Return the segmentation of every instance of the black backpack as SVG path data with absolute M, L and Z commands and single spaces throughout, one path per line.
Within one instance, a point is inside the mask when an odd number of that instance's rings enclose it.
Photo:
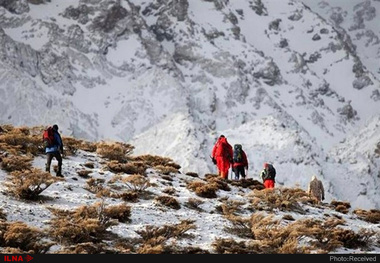
M 268 168 L 266 168 L 266 172 L 265 172 L 263 180 L 271 179 L 274 180 L 276 175 L 276 171 L 272 164 L 268 164 Z
M 236 144 L 234 145 L 233 162 L 236 163 L 242 163 L 244 159 L 243 160 L 243 156 L 242 145 L 240 144 Z

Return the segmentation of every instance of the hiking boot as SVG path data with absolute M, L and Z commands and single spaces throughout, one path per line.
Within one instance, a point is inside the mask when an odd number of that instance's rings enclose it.
M 62 177 L 63 178 L 64 177 L 61 173 L 57 173 L 56 176 L 58 177 Z

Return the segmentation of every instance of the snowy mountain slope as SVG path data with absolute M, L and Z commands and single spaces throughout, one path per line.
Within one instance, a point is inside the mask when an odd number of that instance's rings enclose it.
M 380 7 L 380 2 L 376 0 L 357 1 L 353 0 L 349 1 L 336 0 L 330 1 L 322 1 L 302 0 L 305 4 L 334 26 L 338 31 L 348 35 L 351 44 L 360 57 L 360 59 L 365 66 L 379 81 L 380 77 L 380 69 L 378 61 L 380 57 L 380 30 L 378 26 L 378 21 L 377 14 Z
M 94 233 L 90 233 L 94 241 L 85 241 L 73 237 L 79 233 L 71 232 L 70 242 L 65 242 L 65 232 L 62 228 L 70 229 L 70 224 L 62 223 L 58 238 L 47 235 L 42 240 L 52 242 L 45 254 L 99 254 L 108 253 L 137 254 L 147 241 L 143 234 L 150 233 L 153 238 L 156 234 L 153 230 L 175 225 L 185 221 L 192 222 L 193 227 L 186 231 L 187 235 L 177 234 L 170 238 L 169 231 L 161 234 L 160 245 L 164 251 L 168 245 L 178 254 L 181 248 L 198 248 L 200 253 L 223 254 L 215 245 L 218 240 L 231 240 L 232 245 L 226 245 L 226 250 L 233 249 L 234 242 L 239 242 L 240 253 L 268 253 L 275 254 L 293 250 L 285 245 L 292 237 L 296 237 L 293 246 L 297 249 L 289 253 L 326 254 L 363 254 L 370 255 L 379 253 L 379 221 L 375 216 L 378 211 L 372 211 L 376 222 L 365 220 L 351 209 L 341 211 L 333 203 L 326 202 L 318 205 L 313 203 L 301 189 L 291 189 L 279 185 L 274 189 L 267 191 L 260 188 L 250 188 L 248 183 L 251 178 L 246 183 L 229 180 L 217 183 L 224 187 L 217 188 L 215 198 L 199 195 L 188 186 L 197 182 L 216 186 L 203 178 L 173 172 L 163 174 L 151 166 L 144 172 L 144 178 L 149 181 L 148 187 L 138 192 L 136 200 L 124 200 L 121 193 L 129 192 L 132 186 L 121 179 L 129 178 L 131 174 L 114 172 L 108 168 L 109 160 L 95 153 L 78 149 L 74 155 L 68 155 L 64 158 L 62 167 L 64 178 L 50 185 L 39 195 L 39 199 L 34 201 L 17 198 L 9 193 L 12 175 L 0 168 L 0 203 L 1 213 L 9 224 L 21 222 L 46 234 L 55 226 L 51 224 L 57 216 L 51 210 L 76 211 L 81 207 L 91 207 L 101 203 L 107 208 L 123 204 L 131 209 L 127 221 L 117 220 L 117 224 L 106 227 L 107 234 L 100 238 Z M 284 242 L 272 252 L 265 252 L 272 236 L 276 232 L 289 227 L 286 233 L 281 235 Z M 262 222 L 252 229 L 264 231 L 271 227 L 271 235 L 265 237 L 251 235 L 249 226 L 255 223 L 254 217 L 264 216 Z M 32 167 L 38 169 L 44 169 L 46 159 L 44 155 L 33 156 Z M 160 197 L 172 198 L 178 202 L 178 207 L 172 207 L 159 202 Z M 108 189 L 114 195 L 104 195 L 90 187 L 95 185 L 100 189 Z M 96 225 L 98 218 L 94 218 L 91 224 L 82 230 L 84 233 Z M 10 252 L 4 244 L 0 250 L 6 254 L 14 254 L 15 250 Z M 251 243 L 258 243 L 259 251 L 249 249 Z M 305 230 L 311 224 L 315 227 L 311 233 Z M 280 221 L 277 225 L 269 222 L 268 218 Z M 332 232 L 341 234 L 337 242 Z M 270 209 L 274 200 L 279 207 Z M 290 228 L 291 224 L 300 223 L 299 227 Z M 2 236 L 10 230 L 3 227 Z M 29 231 L 27 237 L 32 237 L 33 232 Z M 276 199 L 270 198 L 272 190 Z M 16 248 L 15 244 L 10 242 L 10 247 Z M 268 132 L 273 131 L 273 127 L 268 127 Z M 79 171 L 87 171 L 86 176 Z M 324 231 L 319 231 L 319 223 Z M 14 238 L 8 235 L 9 241 Z M 54 159 L 52 165 L 57 165 Z M 156 248 L 155 253 L 161 251 Z M 22 250 L 23 245 L 17 249 Z M 285 145 L 281 148 L 285 151 Z
M 379 82 L 366 62 L 375 49 L 353 48 L 347 33 L 318 13 L 329 9 L 316 8 L 305 1 L 200 1 L 147 1 L 75 0 L 65 1 L 51 0 L 36 4 L 25 1 L 3 2 L 0 7 L 0 13 L 2 70 L 0 122 L 18 125 L 44 125 L 58 122 L 63 134 L 91 140 L 108 139 L 120 140 L 134 144 L 136 154 L 148 153 L 169 156 L 182 166 L 183 172 L 194 171 L 202 175 L 215 169 L 208 157 L 217 136 L 223 133 L 234 143 L 240 142 L 248 152 L 253 176 L 257 176 L 263 161 L 269 158 L 286 176 L 281 183 L 288 185 L 298 184 L 305 186 L 312 174 L 320 174 L 327 183 L 333 183 L 330 165 L 343 172 L 352 168 L 350 163 L 325 163 L 330 149 L 364 126 L 368 119 L 379 114 Z M 378 207 L 380 198 L 376 195 L 367 197 L 366 205 Z M 338 194 L 338 185 L 331 185 L 331 196 Z M 356 200 L 360 193 L 355 190 L 349 200 Z M 374 180 L 371 190 L 379 187 L 378 180 Z M 372 13 L 370 21 L 374 23 L 379 20 Z M 368 176 L 376 179 L 376 173 L 373 169 Z M 270 126 L 276 131 L 264 134 Z M 351 2 L 343 8 L 353 8 Z M 269 140 L 272 147 L 266 148 Z

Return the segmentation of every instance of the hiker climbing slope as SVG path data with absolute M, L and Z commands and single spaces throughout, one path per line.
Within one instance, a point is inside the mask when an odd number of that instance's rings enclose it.
M 212 150 L 211 157 L 216 165 L 218 169 L 218 175 L 222 177 L 224 179 L 228 179 L 228 172 L 232 164 L 233 150 L 232 146 L 228 143 L 227 139 L 224 135 L 220 135 Z

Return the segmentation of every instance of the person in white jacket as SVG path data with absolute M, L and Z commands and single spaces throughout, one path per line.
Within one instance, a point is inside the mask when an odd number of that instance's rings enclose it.
M 313 175 L 310 182 L 308 186 L 308 192 L 307 192 L 309 196 L 310 197 L 314 199 L 319 203 L 324 200 L 324 188 L 322 183 L 320 180 L 319 181 L 315 175 Z

